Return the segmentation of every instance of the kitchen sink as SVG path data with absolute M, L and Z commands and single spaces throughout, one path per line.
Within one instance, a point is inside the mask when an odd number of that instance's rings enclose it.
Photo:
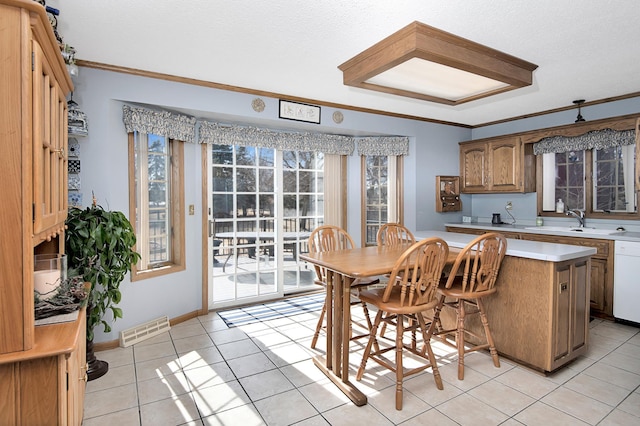
M 533 227 L 526 227 L 523 229 L 551 232 L 562 232 L 577 233 L 586 234 L 609 235 L 620 234 L 621 231 L 609 229 L 604 229 L 587 227 L 583 228 L 575 227 L 549 226 L 537 226 Z

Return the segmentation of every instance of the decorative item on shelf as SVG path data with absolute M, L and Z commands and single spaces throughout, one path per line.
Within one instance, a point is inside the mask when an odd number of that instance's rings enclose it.
M 67 272 L 67 259 L 65 254 L 36 254 L 34 257 L 34 290 L 38 299 L 43 300 L 48 300 L 55 296 L 62 281 L 66 280 Z
M 68 156 L 76 158 L 79 157 L 80 153 L 80 145 L 77 139 L 73 138 L 69 138 L 68 143 Z
M 74 190 L 76 191 L 81 189 L 81 179 L 79 174 L 69 174 L 68 177 L 68 189 L 70 190 Z
M 263 112 L 265 108 L 265 102 L 260 98 L 254 98 L 252 102 L 252 109 L 257 112 Z
M 339 124 L 343 122 L 344 118 L 344 116 L 342 112 L 340 111 L 334 111 L 332 117 L 333 121 L 337 124 Z
M 58 32 L 57 24 L 58 26 L 57 17 L 61 12 L 57 9 L 43 4 L 45 7 L 46 13 L 53 30 L 55 36 L 58 43 L 61 45 L 63 42 L 62 36 Z
M 81 160 L 77 159 L 72 159 L 74 160 L 69 159 L 68 162 L 68 173 L 73 174 L 75 174 L 80 173 L 81 169 Z
M 460 178 L 457 176 L 436 176 L 436 212 L 446 212 L 461 211 L 462 207 L 460 197 Z
M 100 377 L 108 371 L 108 363 L 96 360 L 93 351 L 94 328 L 100 324 L 104 327 L 104 332 L 111 332 L 110 322 L 122 317 L 122 310 L 116 306 L 121 300 L 120 284 L 133 265 L 140 260 L 140 256 L 133 248 L 136 242 L 135 232 L 130 222 L 121 211 L 105 211 L 102 207 L 98 206 L 94 197 L 91 206 L 84 209 L 71 208 L 66 221 L 65 250 L 69 259 L 69 266 L 74 269 L 92 284 L 87 310 L 87 359 L 89 366 L 87 373 L 90 381 Z M 109 317 L 104 316 L 109 312 Z
M 61 322 L 73 321 L 77 318 L 78 310 L 85 306 L 87 300 L 89 295 L 90 283 L 85 282 L 82 276 L 78 275 L 73 275 L 62 280 L 51 297 L 44 299 L 36 292 L 34 292 L 35 317 L 36 325 L 42 325 Z
M 79 73 L 79 69 L 76 63 L 75 56 L 76 52 L 75 48 L 65 43 L 61 52 L 65 62 L 68 71 L 72 78 L 77 77 Z
M 69 191 L 68 194 L 68 207 L 71 208 L 78 208 L 82 207 L 83 200 L 83 196 L 82 193 L 78 192 L 73 192 Z
M 87 118 L 85 113 L 79 109 L 79 105 L 73 100 L 73 92 L 70 99 L 67 103 L 68 107 L 68 132 L 70 135 L 81 136 L 88 136 L 88 127 Z

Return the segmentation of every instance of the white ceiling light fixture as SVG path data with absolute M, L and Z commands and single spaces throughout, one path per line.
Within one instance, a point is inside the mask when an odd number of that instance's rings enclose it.
M 416 21 L 367 49 L 338 67 L 343 73 L 343 81 L 345 85 L 357 87 L 449 105 L 456 105 L 519 88 L 532 85 L 532 74 L 537 65 Z

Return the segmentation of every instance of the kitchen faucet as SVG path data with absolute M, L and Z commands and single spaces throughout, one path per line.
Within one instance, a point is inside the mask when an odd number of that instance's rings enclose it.
M 585 224 L 585 215 L 583 210 L 567 210 L 566 215 L 575 217 L 578 220 L 580 228 L 584 228 Z

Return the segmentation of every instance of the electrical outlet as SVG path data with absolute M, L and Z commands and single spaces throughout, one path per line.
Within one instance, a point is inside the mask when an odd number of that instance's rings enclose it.
M 513 206 L 512 207 L 512 202 L 510 201 L 508 201 L 505 206 L 505 209 L 508 210 L 512 210 Z

